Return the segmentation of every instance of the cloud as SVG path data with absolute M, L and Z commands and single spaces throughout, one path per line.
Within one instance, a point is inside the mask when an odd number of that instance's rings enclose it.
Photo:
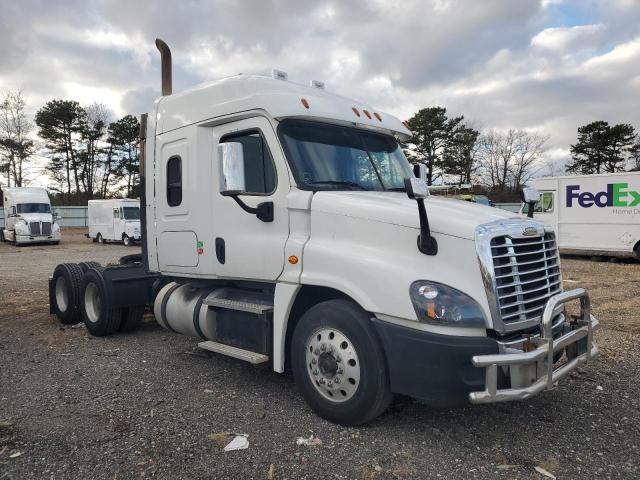
M 639 128 L 637 115 L 640 105 L 640 4 L 636 1 L 512 0 L 408 0 L 401 3 L 385 0 L 362 2 L 351 0 L 270 0 L 239 2 L 235 0 L 191 0 L 187 2 L 133 2 L 129 0 L 66 0 L 58 2 L 24 0 L 6 3 L 0 21 L 0 89 L 23 88 L 33 111 L 51 98 L 74 98 L 84 103 L 105 102 L 118 115 L 147 112 L 159 91 L 159 58 L 153 42 L 158 35 L 172 46 L 175 91 L 211 79 L 238 73 L 267 73 L 273 67 L 285 70 L 293 81 L 324 80 L 329 90 L 357 98 L 406 119 L 423 106 L 440 105 L 484 128 L 526 128 L 550 135 L 548 157 L 556 161 L 575 139 L 578 125 L 600 118 L 613 123 L 630 122 Z

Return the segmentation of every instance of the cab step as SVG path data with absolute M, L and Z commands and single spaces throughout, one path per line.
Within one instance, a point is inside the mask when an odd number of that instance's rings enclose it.
M 220 343 L 212 341 L 199 342 L 198 347 L 210 351 L 235 358 L 254 364 L 264 363 L 269 361 L 269 356 L 259 353 Z
M 273 311 L 273 303 L 257 303 L 232 299 L 216 297 L 213 294 L 204 299 L 203 303 L 211 307 L 231 310 L 242 311 L 254 314 L 261 315 Z

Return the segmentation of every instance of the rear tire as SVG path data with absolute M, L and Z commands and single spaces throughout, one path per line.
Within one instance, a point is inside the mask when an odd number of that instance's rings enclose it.
M 122 309 L 109 307 L 110 300 L 107 296 L 107 292 L 105 283 L 100 271 L 94 268 L 90 268 L 84 275 L 81 286 L 80 293 L 80 308 L 85 325 L 87 329 L 92 335 L 100 337 L 109 335 L 115 333 L 119 328 L 121 323 Z
M 54 311 L 60 322 L 66 325 L 73 325 L 82 321 L 82 317 L 79 309 L 80 299 L 80 289 L 82 281 L 83 272 L 79 265 L 72 263 L 66 263 L 57 265 L 54 271 L 52 280 L 53 284 L 52 306 Z
M 386 362 L 381 345 L 376 336 L 368 314 L 352 301 L 339 299 L 326 301 L 312 307 L 301 318 L 293 334 L 291 345 L 292 368 L 296 384 L 310 407 L 323 418 L 342 425 L 358 425 L 371 421 L 387 409 L 392 399 Z
M 135 331 L 139 329 L 143 321 L 145 306 L 139 306 L 127 307 L 122 309 L 122 318 L 121 323 L 119 327 L 119 332 L 131 332 Z
M 78 264 L 84 273 L 88 271 L 88 270 L 92 268 L 101 269 L 103 268 L 101 264 L 97 262 L 93 261 L 90 261 L 86 262 L 81 262 Z

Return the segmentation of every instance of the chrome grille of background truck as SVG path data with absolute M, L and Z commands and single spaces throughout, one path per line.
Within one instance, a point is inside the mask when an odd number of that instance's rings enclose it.
M 29 227 L 30 225 L 30 231 L 31 235 L 41 235 L 40 222 L 30 222 Z
M 501 333 L 511 332 L 539 325 L 542 313 L 549 298 L 562 291 L 562 281 L 558 249 L 555 234 L 540 224 L 522 219 L 512 219 L 481 225 L 476 232 L 476 243 L 495 330 Z
M 51 235 L 51 229 L 52 231 L 51 224 L 52 226 L 51 222 L 42 222 L 41 225 L 41 234 L 44 235 Z

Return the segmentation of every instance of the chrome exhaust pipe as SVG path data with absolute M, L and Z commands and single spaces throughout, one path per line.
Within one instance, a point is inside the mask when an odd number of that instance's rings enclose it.
M 156 38 L 155 44 L 161 55 L 161 87 L 163 96 L 167 96 L 172 94 L 172 69 L 171 52 L 167 44 L 162 39 Z

